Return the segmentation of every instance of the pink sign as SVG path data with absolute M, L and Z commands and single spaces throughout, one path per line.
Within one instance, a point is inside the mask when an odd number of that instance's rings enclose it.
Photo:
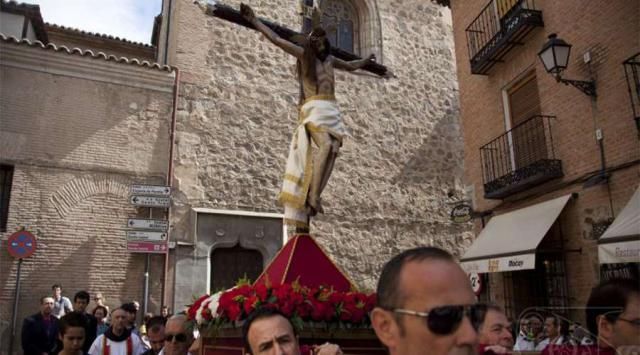
M 165 253 L 169 250 L 166 243 L 159 243 L 140 241 L 127 241 L 127 249 L 129 252 L 140 253 Z

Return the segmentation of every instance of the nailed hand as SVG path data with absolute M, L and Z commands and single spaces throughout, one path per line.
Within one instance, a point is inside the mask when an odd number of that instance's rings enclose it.
M 254 22 L 256 18 L 253 10 L 250 6 L 243 3 L 241 3 L 240 7 L 240 11 L 243 17 L 248 21 L 252 23 Z

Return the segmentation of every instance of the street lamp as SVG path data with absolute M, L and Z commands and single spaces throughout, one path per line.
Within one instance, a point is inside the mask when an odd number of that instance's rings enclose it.
M 554 76 L 558 82 L 564 83 L 566 85 L 571 85 L 577 88 L 587 95 L 594 98 L 596 97 L 596 88 L 594 80 L 585 81 L 565 79 L 561 77 L 562 72 L 567 68 L 571 49 L 571 45 L 559 38 L 554 32 L 548 36 L 549 40 L 544 45 L 538 55 L 544 66 L 546 71 Z

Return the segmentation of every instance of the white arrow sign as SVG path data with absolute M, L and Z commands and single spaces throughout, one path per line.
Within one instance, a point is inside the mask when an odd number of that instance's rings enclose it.
M 137 206 L 151 207 L 155 207 L 168 208 L 170 205 L 170 197 L 149 196 L 145 196 L 132 195 L 130 198 L 130 203 Z
M 128 240 L 153 241 L 163 241 L 167 239 L 167 233 L 163 232 L 147 231 L 126 231 L 127 239 Z
M 171 187 L 167 186 L 147 185 L 130 185 L 130 194 L 148 195 L 157 196 L 170 196 L 171 192 Z
M 129 218 L 127 224 L 129 228 L 138 229 L 144 229 L 160 231 L 164 231 L 168 230 L 169 224 L 168 220 L 143 219 Z

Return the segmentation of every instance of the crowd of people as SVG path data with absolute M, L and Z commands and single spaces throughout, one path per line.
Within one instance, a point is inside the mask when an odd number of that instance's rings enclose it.
M 146 314 L 140 328 L 135 324 L 140 308 L 139 302 L 133 301 L 123 304 L 111 312 L 100 292 L 93 297 L 94 307 L 89 311 L 91 296 L 87 291 L 77 291 L 72 300 L 62 295 L 61 285 L 55 283 L 52 287 L 52 295 L 40 298 L 40 311 L 24 319 L 21 336 L 24 355 L 65 354 L 73 354 L 136 355 L 144 353 L 157 354 L 164 344 L 165 338 L 163 333 L 158 338 L 158 326 L 164 327 L 170 317 L 168 306 L 163 306 L 160 315 Z M 118 351 L 122 344 L 124 352 Z M 123 344 L 122 339 L 126 340 Z
M 586 328 L 570 323 L 558 313 L 530 314 L 519 320 L 517 332 L 501 308 L 495 305 L 477 303 L 467 276 L 450 253 L 434 247 L 422 247 L 405 251 L 392 258 L 383 268 L 377 287 L 377 305 L 370 314 L 371 323 L 377 337 L 391 355 L 430 354 L 483 355 L 531 351 L 541 352 L 545 355 L 590 355 L 637 354 L 640 350 L 640 283 L 636 280 L 616 279 L 604 281 L 593 289 L 585 307 Z M 197 351 L 197 335 L 185 314 L 170 315 L 165 307 L 160 315 L 147 314 L 144 323 L 137 329 L 135 322 L 139 306 L 134 302 L 124 304 L 110 313 L 99 293 L 94 299 L 96 305 L 91 313 L 87 313 L 89 294 L 83 291 L 77 292 L 72 301 L 62 296 L 58 285 L 53 286 L 54 295 L 41 298 L 40 312 L 24 320 L 22 335 L 24 353 L 30 355 L 67 354 L 114 355 L 184 355 Z M 338 345 L 328 343 L 311 347 L 300 346 L 295 326 L 290 320 L 276 309 L 259 308 L 249 315 L 243 326 L 243 338 L 246 354 L 260 355 L 267 354 L 290 355 L 312 354 L 321 355 L 338 355 L 343 353 Z

